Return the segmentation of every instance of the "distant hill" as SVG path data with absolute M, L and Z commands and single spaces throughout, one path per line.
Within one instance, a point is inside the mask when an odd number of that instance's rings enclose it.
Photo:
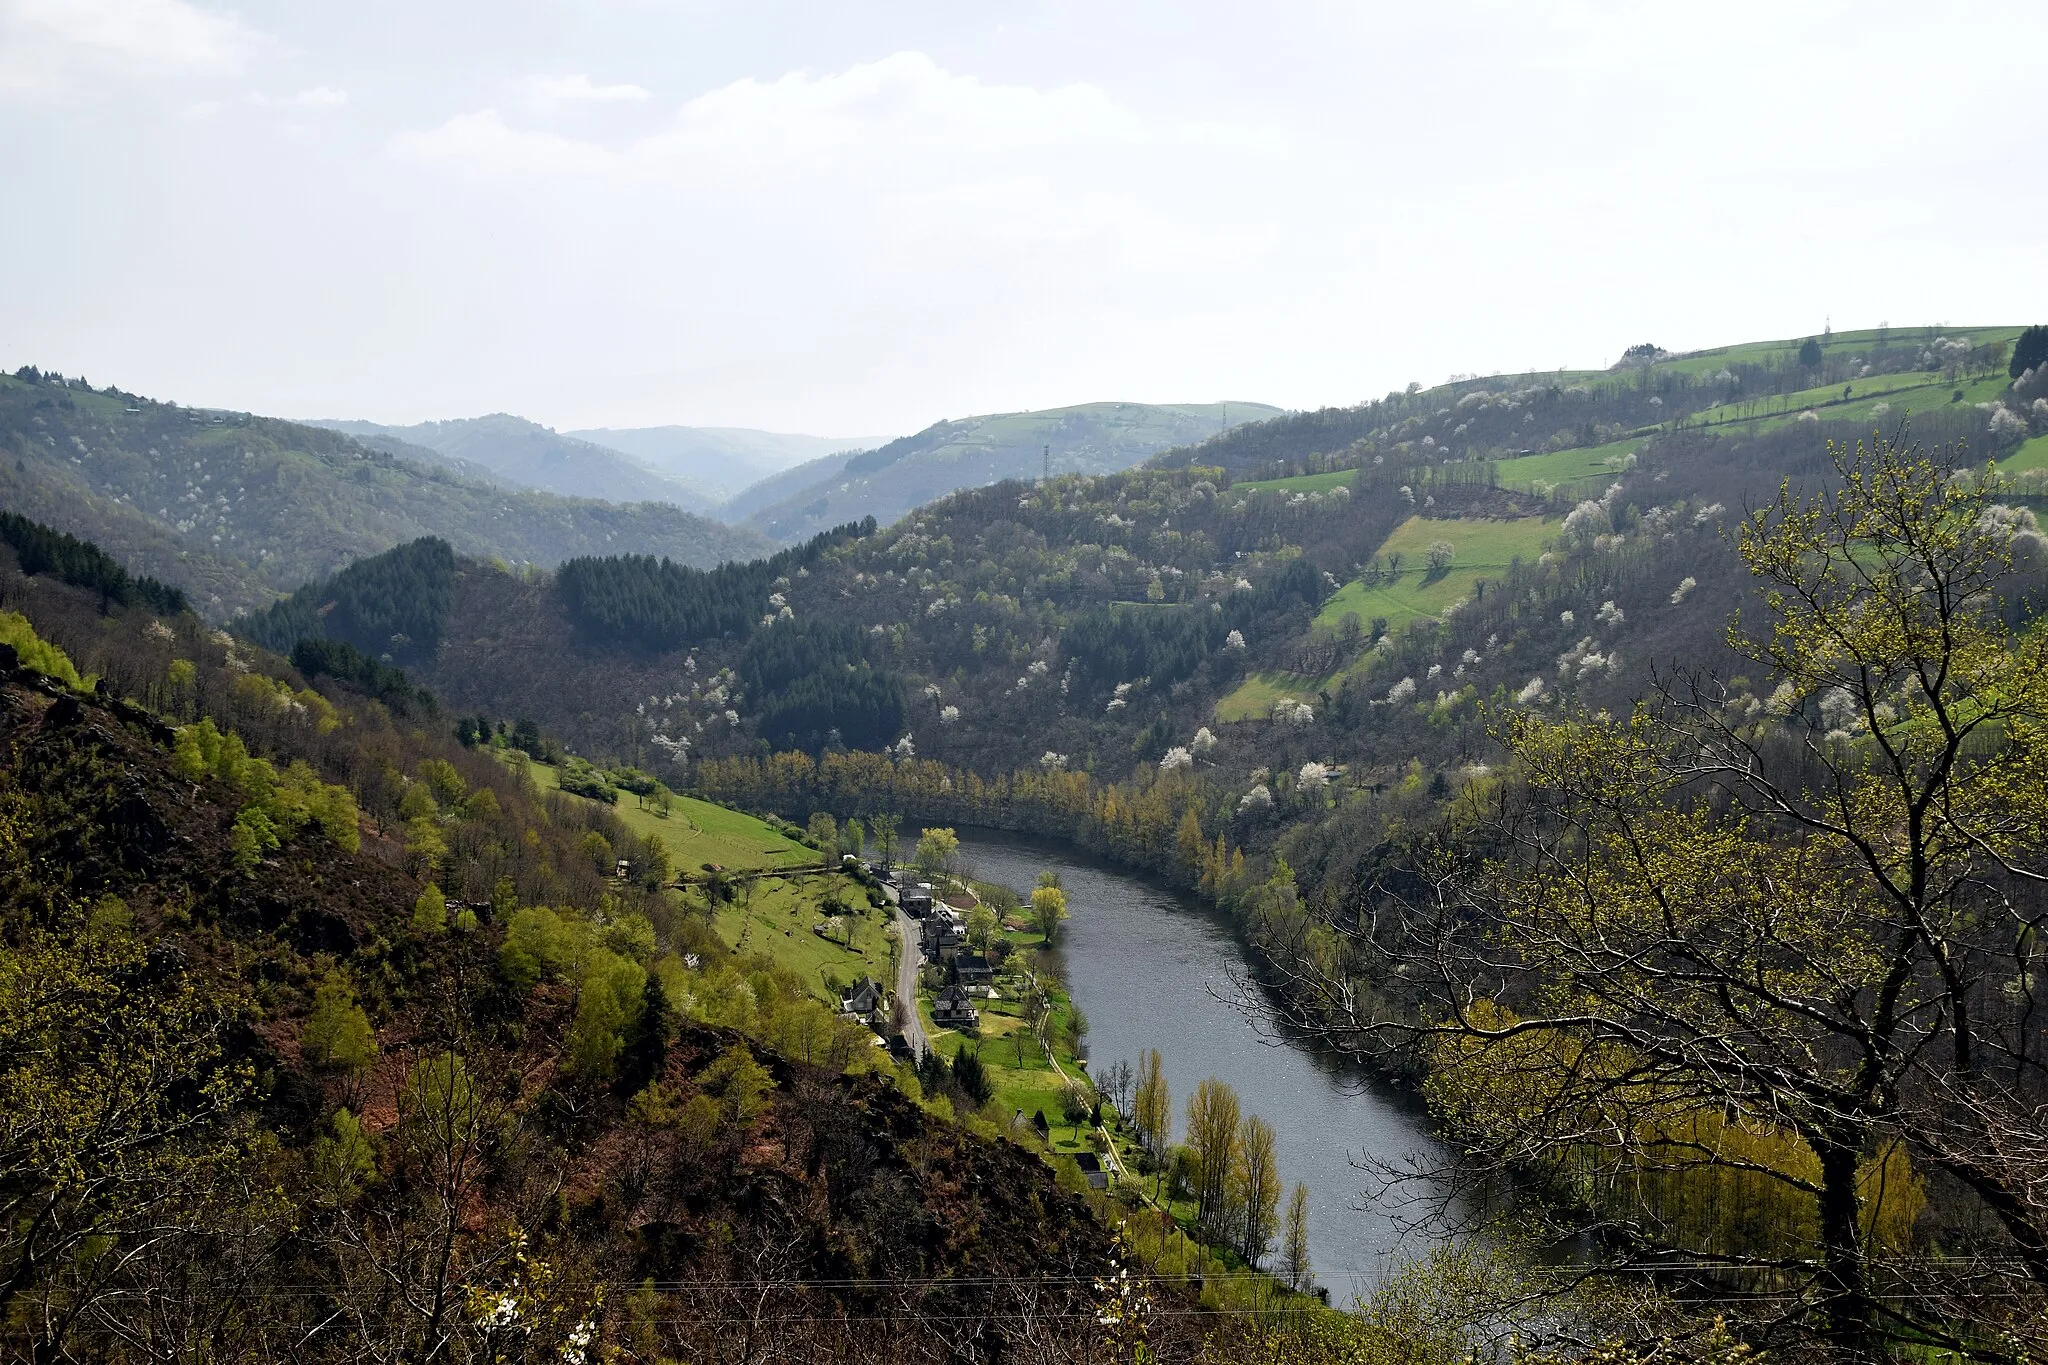
M 829 456 L 765 480 L 726 505 L 725 517 L 744 521 L 785 544 L 831 526 L 870 515 L 886 525 L 918 506 L 957 490 L 1009 479 L 1033 479 L 1043 473 L 1048 453 L 1054 474 L 1101 474 L 1128 469 L 1166 448 L 1198 442 L 1237 425 L 1282 416 L 1282 410 L 1257 403 L 1172 404 L 1096 403 L 1043 411 L 989 415 L 942 422 L 867 452 Z
M 216 620 L 267 605 L 279 595 L 359 559 L 426 536 L 441 536 L 460 554 L 550 566 L 579 555 L 641 553 L 702 567 L 761 554 L 771 547 L 754 531 L 724 526 L 665 503 L 618 504 L 489 485 L 333 430 L 247 414 L 189 409 L 108 389 L 96 391 L 28 368 L 0 378 L 0 506 L 95 542 L 137 570 L 187 592 L 201 614 Z
M 777 433 L 743 428 L 666 426 L 646 428 L 577 430 L 564 435 L 623 452 L 662 475 L 692 482 L 727 500 L 758 481 L 789 468 L 830 455 L 874 448 L 892 439 L 888 436 L 830 437 Z
M 428 449 L 459 463 L 463 474 L 480 467 L 496 481 L 546 492 L 618 502 L 669 502 L 690 511 L 707 512 L 721 500 L 722 492 L 702 482 L 654 470 L 619 449 L 570 436 L 511 414 L 499 414 L 394 427 L 363 421 L 317 420 L 309 424 L 368 439 L 389 439 Z

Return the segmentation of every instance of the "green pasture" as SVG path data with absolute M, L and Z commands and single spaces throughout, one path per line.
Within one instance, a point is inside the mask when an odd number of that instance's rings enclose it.
M 718 907 L 713 922 L 718 936 L 738 953 L 764 955 L 801 977 L 822 1001 L 837 1004 L 830 980 L 849 983 L 865 973 L 894 988 L 895 946 L 885 927 L 893 918 L 889 909 L 868 907 L 864 888 L 848 876 L 834 875 L 793 878 L 764 876 L 738 887 L 736 901 Z M 820 936 L 812 930 L 825 916 L 821 905 L 833 893 L 850 910 L 838 920 L 851 942 Z
M 1390 631 L 1397 631 L 1416 619 L 1440 616 L 1446 609 L 1468 597 L 1481 579 L 1498 577 L 1514 560 L 1534 561 L 1561 529 L 1562 519 L 1535 517 L 1506 520 L 1476 519 L 1434 519 L 1415 516 L 1400 524 L 1381 546 L 1377 555 L 1384 566 L 1395 555 L 1402 557 L 1398 580 L 1367 586 L 1362 579 L 1352 581 L 1327 600 L 1315 619 L 1317 625 L 1336 626 L 1346 615 L 1356 613 L 1363 624 L 1385 616 Z M 1428 547 L 1437 540 L 1451 543 L 1455 554 L 1448 569 L 1432 575 L 1427 566 Z
M 1849 384 L 1849 398 L 1843 398 L 1843 388 L 1834 386 L 1719 405 L 1696 414 L 1690 421 L 1699 426 L 1752 428 L 1759 432 L 1778 429 L 1810 410 L 1828 421 L 1861 420 L 1887 428 L 1912 412 L 1927 412 L 1952 405 L 1956 388 L 1963 391 L 1962 403 L 1990 402 L 2004 392 L 2007 382 L 2003 375 L 1957 384 L 1930 378 L 1924 371 L 1906 374 L 1882 376 Z M 1875 411 L 1882 404 L 1887 411 Z
M 1647 443 L 1649 432 L 1626 439 L 1601 445 L 1518 457 L 1498 462 L 1495 476 L 1502 487 L 1523 491 L 1533 491 L 1537 485 L 1562 486 L 1611 478 L 1619 473 L 1627 456 L 1639 450 Z
M 1789 363 L 1807 338 L 1803 336 L 1707 349 L 1684 357 L 1659 363 L 1657 369 L 1689 374 L 1710 374 L 1734 364 L 1763 364 L 1774 356 Z M 1891 349 L 1919 348 L 1927 344 L 1934 334 L 1950 338 L 1965 337 L 1979 345 L 2001 340 L 2010 343 L 2023 329 L 2019 327 L 1939 327 L 1931 329 L 1923 325 L 1890 328 L 1887 342 Z M 1872 354 L 1880 342 L 1879 329 L 1862 329 L 1818 337 L 1824 356 Z
M 1230 485 L 1233 490 L 1281 491 L 1306 493 L 1327 491 L 1339 487 L 1348 487 L 1358 473 L 1354 467 L 1320 473 L 1296 476 L 1287 478 L 1253 481 Z
M 788 866 L 818 861 L 818 853 L 793 842 L 757 818 L 694 798 L 676 795 L 666 816 L 642 804 L 640 797 L 622 791 L 611 811 L 638 836 L 658 835 L 667 847 L 679 872 L 696 872 L 707 862 L 732 870 Z M 549 765 L 532 761 L 527 768 L 541 790 L 560 790 L 560 771 Z M 498 750 L 501 760 L 510 761 L 506 751 Z
M 1275 671 L 1251 674 L 1230 693 L 1218 701 L 1214 710 L 1215 720 L 1224 723 L 1265 718 L 1270 715 L 1274 703 L 1284 698 L 1315 705 L 1318 692 L 1336 687 L 1345 675 L 1341 670 L 1323 677 L 1314 677 Z
M 1538 517 L 1503 520 L 1477 519 L 1435 519 L 1415 516 L 1398 526 L 1377 551 L 1382 563 L 1397 553 L 1402 561 L 1399 580 L 1368 586 L 1362 579 L 1351 581 L 1325 602 L 1313 624 L 1333 628 L 1352 613 L 1368 628 L 1375 618 L 1385 618 L 1389 632 L 1398 631 L 1417 620 L 1440 617 L 1447 609 L 1470 596 L 1481 580 L 1496 578 L 1515 560 L 1534 561 L 1561 529 L 1562 519 Z M 1265 718 L 1282 697 L 1315 705 L 1318 692 L 1335 689 L 1358 664 L 1354 663 L 1320 678 L 1269 670 L 1251 675 L 1215 705 L 1214 717 L 1220 724 Z M 1455 551 L 1451 567 L 1433 575 L 1427 568 L 1428 547 L 1437 540 L 1449 541 Z
M 2021 473 L 2048 467 L 2048 435 L 2033 438 L 2022 444 L 2013 454 L 1998 463 L 1999 470 L 2006 473 Z

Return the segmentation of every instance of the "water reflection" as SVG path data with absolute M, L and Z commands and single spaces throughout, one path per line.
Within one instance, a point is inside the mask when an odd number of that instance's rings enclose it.
M 1028 895 L 1041 869 L 1059 870 L 1071 910 L 1061 954 L 1066 980 L 1090 1024 L 1089 1051 L 1097 1070 L 1121 1059 L 1136 1063 L 1142 1049 L 1159 1048 L 1174 1098 L 1177 1137 L 1185 1121 L 1185 1102 L 1199 1081 L 1212 1075 L 1236 1087 L 1246 1109 L 1275 1125 L 1281 1174 L 1289 1189 L 1299 1180 L 1309 1186 L 1311 1252 L 1318 1282 L 1340 1303 L 1369 1290 L 1402 1259 L 1422 1249 L 1415 1233 L 1401 1234 L 1417 1213 L 1411 1198 L 1398 1208 L 1363 1195 L 1374 1181 L 1353 1164 L 1360 1159 L 1395 1161 L 1435 1150 L 1413 1098 L 1377 1083 L 1326 1051 L 1263 1037 L 1232 1004 L 1245 963 L 1226 919 L 1192 899 L 1097 862 L 1060 845 L 981 831 L 964 831 L 960 851 L 976 876 Z

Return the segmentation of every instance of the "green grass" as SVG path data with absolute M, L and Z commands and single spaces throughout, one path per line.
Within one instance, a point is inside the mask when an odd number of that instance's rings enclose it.
M 1325 602 L 1314 624 L 1332 628 L 1353 612 L 1367 628 L 1375 618 L 1385 618 L 1389 632 L 1397 632 L 1416 620 L 1440 617 L 1448 608 L 1470 596 L 1482 579 L 1495 579 L 1515 560 L 1534 561 L 1561 529 L 1561 519 L 1536 517 L 1507 520 L 1469 519 L 1431 519 L 1415 516 L 1398 526 L 1377 552 L 1382 560 L 1395 553 L 1403 558 L 1399 581 L 1368 586 L 1360 579 L 1347 584 Z M 1314 705 L 1318 691 L 1334 690 L 1358 663 L 1319 678 L 1276 671 L 1252 674 L 1215 705 L 1214 717 L 1220 724 L 1264 718 L 1282 697 Z M 1450 570 L 1431 578 L 1427 570 L 1427 547 L 1441 539 L 1455 547 Z
M 1225 723 L 1264 718 L 1270 715 L 1274 703 L 1284 698 L 1314 704 L 1319 691 L 1335 687 L 1344 677 L 1342 670 L 1320 678 L 1281 672 L 1263 672 L 1253 674 L 1217 703 L 1214 712 L 1216 721 Z
M 1561 519 L 1536 517 L 1509 520 L 1431 519 L 1415 516 L 1398 526 L 1377 553 L 1383 562 L 1398 553 L 1402 559 L 1399 581 L 1369 586 L 1356 579 L 1328 599 L 1316 617 L 1316 625 L 1334 626 L 1353 612 L 1368 626 L 1374 618 L 1385 617 L 1392 632 L 1419 618 L 1435 617 L 1470 595 L 1480 579 L 1495 578 L 1514 560 L 1534 561 L 1561 529 Z M 1450 542 L 1455 554 L 1449 570 L 1432 578 L 1427 571 L 1427 547 L 1438 540 Z
M 1358 473 L 1354 467 L 1320 473 L 1277 479 L 1244 482 L 1231 485 L 1235 490 L 1280 490 L 1303 493 L 1328 491 L 1333 488 L 1349 486 Z
M 2024 443 L 2010 456 L 1999 462 L 1998 468 L 2005 473 L 2019 473 L 2048 467 L 2048 435 L 2033 438 Z
M 1523 491 L 1533 491 L 1536 485 L 1565 486 L 1580 482 L 1611 479 L 1618 473 L 1627 456 L 1639 450 L 1649 439 L 1646 434 L 1602 445 L 1519 457 L 1499 462 L 1496 467 L 1498 481 L 1502 487 Z
M 795 843 L 755 817 L 694 798 L 675 796 L 667 818 L 642 806 L 638 797 L 622 791 L 618 803 L 609 808 L 638 836 L 658 835 L 667 847 L 679 871 L 695 872 L 705 863 L 714 863 L 731 871 L 816 863 L 818 852 Z M 543 791 L 560 789 L 559 770 L 537 762 L 528 765 L 534 781 Z M 510 761 L 506 751 L 493 751 L 504 761 Z
M 755 880 L 741 902 L 720 906 L 713 920 L 718 937 L 738 952 L 763 954 L 801 977 L 823 1002 L 837 1003 L 830 981 L 849 983 L 865 973 L 893 988 L 895 964 L 893 941 L 883 930 L 892 917 L 886 909 L 868 908 L 864 889 L 849 877 L 837 875 L 788 879 L 770 876 Z M 820 907 L 828 895 L 836 892 L 842 903 L 860 910 L 842 917 L 851 935 L 851 945 L 815 934 L 812 927 L 825 917 Z
M 1708 349 L 1682 358 L 1658 363 L 1657 369 L 1690 374 L 1711 374 L 1734 364 L 1762 364 L 1774 356 L 1789 364 L 1806 337 L 1798 337 Z M 1821 341 L 1823 354 L 1829 356 L 1872 353 L 1880 338 L 1877 328 L 1835 333 Z M 1968 337 L 1975 345 L 2016 339 L 2022 327 L 1942 327 L 1933 329 L 1944 337 Z M 1893 349 L 1919 349 L 1930 339 L 1926 326 L 1890 328 L 1888 345 Z
M 1888 427 L 1912 412 L 1925 412 L 1952 405 L 1955 389 L 1962 388 L 1965 403 L 1991 401 L 2005 390 L 2007 382 L 2003 375 L 1957 384 L 1930 378 L 1924 371 L 1907 374 L 1882 376 L 1850 384 L 1851 396 L 1844 400 L 1841 388 L 1833 386 L 1721 405 L 1703 411 L 1692 418 L 1693 424 L 1710 427 L 1741 427 L 1762 432 L 1782 428 L 1810 409 L 1827 421 L 1864 419 L 1874 426 Z M 1874 410 L 1880 403 L 1888 410 L 1882 414 Z

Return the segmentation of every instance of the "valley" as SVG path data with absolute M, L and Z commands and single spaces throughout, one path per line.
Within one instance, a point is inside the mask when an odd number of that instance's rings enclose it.
M 1948 1245 L 2004 1245 L 2033 1226 L 1996 1198 L 2006 1162 L 1913 1108 L 1939 1084 L 1924 1049 L 1899 1055 L 1894 1099 L 1854 1090 L 1861 1074 L 1816 1057 L 1869 1007 L 1827 990 L 1839 942 L 1911 985 L 1911 1028 L 1946 988 L 1841 851 L 1919 836 L 1814 805 L 1814 782 L 1865 791 L 1958 784 L 1944 820 L 1986 829 L 2027 809 L 2038 644 L 2025 604 L 2048 588 L 2048 547 L 2035 523 L 2048 382 L 2039 368 L 1999 376 L 2019 329 L 1905 332 L 1644 357 L 1612 372 L 1457 382 L 1213 431 L 1129 468 L 965 486 L 882 523 L 840 521 L 791 545 L 714 563 L 647 551 L 575 553 L 551 569 L 475 549 L 455 535 L 413 536 L 253 601 L 217 631 L 192 596 L 286 557 L 257 535 L 271 504 L 252 470 L 303 498 L 300 464 L 482 495 L 461 471 L 263 419 L 193 419 L 38 373 L 8 381 L 21 477 L 58 521 L 6 520 L 0 588 L 18 897 L 122 910 L 62 910 L 64 962 L 88 962 L 95 934 L 209 945 L 183 980 L 270 1022 L 234 1045 L 283 1089 L 233 1089 L 209 1134 L 288 1104 L 289 1208 L 314 1219 L 333 1285 L 358 1253 L 346 1209 L 422 1227 L 450 1215 L 403 1180 L 438 1066 L 487 1067 L 554 1182 L 584 1191 L 552 1246 L 591 1276 L 732 1265 L 704 1248 L 701 1187 L 670 1171 L 808 1200 L 804 1236 L 820 1249 L 876 1214 L 830 1175 L 1022 1160 L 971 1216 L 1003 1224 L 1000 1243 L 955 1244 L 948 1264 L 995 1266 L 987 1305 L 1034 1282 L 1047 1257 L 1105 1274 L 1107 1237 L 1122 1237 L 1164 1302 L 1233 1316 L 1276 1307 L 1363 1350 L 1411 1350 L 1390 1317 L 1417 1278 L 1453 1267 L 1512 1298 L 1561 1257 L 1592 1278 L 1672 1288 L 1658 1322 L 1731 1285 L 1783 1304 L 1837 1273 L 1742 1270 L 1756 1256 L 1804 1266 L 1816 1247 L 1914 1277 L 1917 1323 L 1972 1303 L 1974 1264 Z M 192 792 L 181 844 L 93 772 L 142 774 L 143 790 Z M 2030 978 L 1998 997 L 1956 985 L 1986 1028 L 2029 1049 Z M 1803 1105 L 1854 1092 L 1865 1127 L 1836 1152 Z M 526 1221 L 511 1149 L 467 1198 Z M 938 1191 L 883 1185 L 903 1227 L 955 1216 Z M 1709 763 L 1712 783 L 1750 793 L 1740 820 L 1680 798 Z M 1941 941 L 1978 961 L 2034 951 L 1983 936 L 1969 915 Z M 1904 637 L 1860 627 L 1843 601 L 1876 599 L 1904 615 Z M 1730 1004 L 1760 961 L 1796 1001 Z M 1801 611 L 1850 643 L 1759 634 Z M 1836 564 L 1857 586 L 1761 593 Z M 1682 1040 L 1736 1027 L 1740 1066 Z M 1565 1295 L 1555 1311 L 1610 1323 L 1612 1301 Z M 1958 650 L 1942 681 L 1917 693 L 1897 680 Z M 679 1230 L 662 1245 L 616 1239 L 638 1218 Z M 133 570 L 93 540 L 104 527 L 142 547 Z M 1857 1199 L 1845 1243 L 1821 1214 L 1833 1197 Z M 136 493 L 183 477 L 179 517 Z M 930 880 L 940 904 L 900 914 L 893 897 Z M 915 866 L 892 892 L 859 859 Z M 1940 851 L 1969 900 L 1974 854 Z M 854 1149 L 816 1126 L 827 1113 L 865 1134 Z M 1674 1250 L 1723 1260 L 1684 1274 L 1663 1269 Z M 395 1310 L 375 1331 L 406 1340 L 422 1325 Z M 329 888 L 293 911 L 282 878 Z M 450 1283 L 495 1274 L 480 1245 Z M 734 1217 L 747 1238 L 777 1221 L 756 1209 Z M 812 1276 L 846 1268 L 835 1250 L 812 1255 Z M 1675 989 L 1665 955 L 1704 983 Z

